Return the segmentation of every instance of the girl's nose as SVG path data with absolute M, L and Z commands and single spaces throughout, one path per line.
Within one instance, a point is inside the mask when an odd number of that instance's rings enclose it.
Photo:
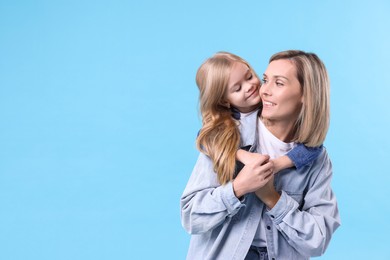
M 255 86 L 255 85 L 247 83 L 249 84 L 246 86 L 246 92 L 252 92 L 254 90 Z

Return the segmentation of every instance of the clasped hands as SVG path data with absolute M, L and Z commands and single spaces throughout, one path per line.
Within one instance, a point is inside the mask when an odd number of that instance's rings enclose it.
M 233 188 L 235 195 L 239 198 L 246 194 L 251 192 L 255 192 L 256 196 L 265 203 L 268 208 L 272 208 L 276 203 L 280 197 L 279 193 L 275 190 L 274 183 L 274 164 L 268 155 L 264 155 L 256 153 L 251 153 L 243 151 L 240 155 L 242 156 L 237 155 L 238 159 L 245 165 L 233 182 Z

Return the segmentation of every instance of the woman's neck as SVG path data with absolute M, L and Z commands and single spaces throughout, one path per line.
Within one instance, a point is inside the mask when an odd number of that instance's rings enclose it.
M 294 136 L 294 123 L 292 122 L 276 121 L 267 119 L 260 117 L 266 128 L 276 137 L 280 140 L 287 143 L 291 142 Z

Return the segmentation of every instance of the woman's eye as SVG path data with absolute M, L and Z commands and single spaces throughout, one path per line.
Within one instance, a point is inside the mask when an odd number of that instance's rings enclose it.
M 267 79 L 263 78 L 262 80 L 263 84 L 266 84 L 267 83 Z
M 283 83 L 281 82 L 276 82 L 276 85 L 279 86 L 283 86 Z

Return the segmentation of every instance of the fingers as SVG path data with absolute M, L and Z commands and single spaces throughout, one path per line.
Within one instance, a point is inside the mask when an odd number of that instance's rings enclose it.
M 255 162 L 256 164 L 261 165 L 262 165 L 268 162 L 270 158 L 269 155 L 265 155 L 259 154 L 256 159 Z
M 268 161 L 268 162 L 260 166 L 261 170 L 265 172 L 270 171 L 270 169 L 273 173 L 274 165 L 272 161 Z
M 266 171 L 264 176 L 264 180 L 268 180 L 270 178 L 274 175 L 274 173 L 272 169 L 270 169 Z
M 271 177 L 273 177 L 274 173 L 274 169 L 273 164 L 272 162 L 267 162 L 267 163 L 261 166 L 260 166 L 258 174 L 259 174 L 260 179 L 262 179 L 264 183 L 268 182 Z

